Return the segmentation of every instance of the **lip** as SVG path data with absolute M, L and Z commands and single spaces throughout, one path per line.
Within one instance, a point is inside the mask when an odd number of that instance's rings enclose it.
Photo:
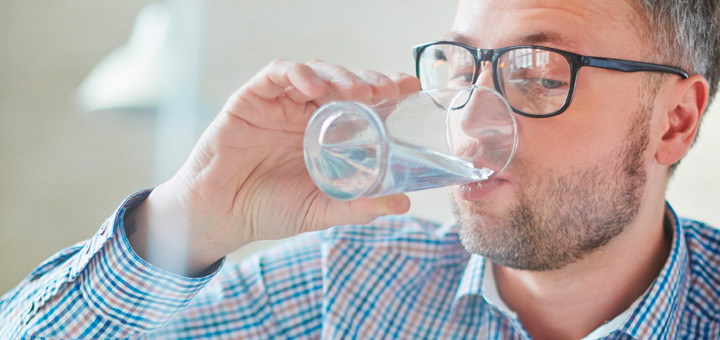
M 509 183 L 506 179 L 500 178 L 493 178 L 485 181 L 467 184 L 456 187 L 455 191 L 458 197 L 467 201 L 478 201 L 486 199 L 494 192 L 500 188 L 505 186 Z

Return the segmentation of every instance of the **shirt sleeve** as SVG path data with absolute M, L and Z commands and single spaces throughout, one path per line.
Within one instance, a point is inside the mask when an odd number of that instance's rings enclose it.
M 133 338 L 189 339 L 206 338 L 291 339 L 319 338 L 322 318 L 323 261 L 321 255 L 322 233 L 309 233 L 255 255 L 240 263 L 223 264 L 222 260 L 209 269 L 210 275 L 197 278 L 184 277 L 167 272 L 146 262 L 134 253 L 125 235 L 123 224 L 124 213 L 144 200 L 150 190 L 137 193 L 128 198 L 91 239 L 62 250 L 40 265 L 17 286 L 0 299 L 0 339 L 34 338 L 90 339 L 107 338 L 120 339 Z
M 175 339 L 317 339 L 321 337 L 323 315 L 324 279 L 323 232 L 303 234 L 261 251 L 238 263 L 228 262 L 212 280 L 190 303 L 185 310 L 177 315 L 164 327 L 149 335 L 148 338 Z
M 122 224 L 122 218 L 126 210 L 134 207 L 146 198 L 151 190 L 146 190 L 130 196 L 112 216 L 104 223 L 93 237 L 59 252 L 41 264 L 18 285 L 0 299 L 0 339 L 31 338 L 60 338 L 64 339 L 89 338 L 136 338 L 141 334 L 150 332 L 162 326 L 189 302 L 207 283 L 215 273 L 199 278 L 182 277 L 156 268 L 143 260 L 134 253 L 126 238 Z M 221 266 L 222 260 L 213 265 L 215 272 Z

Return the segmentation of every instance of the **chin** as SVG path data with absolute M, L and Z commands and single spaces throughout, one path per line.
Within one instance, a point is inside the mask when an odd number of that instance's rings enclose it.
M 503 216 L 507 216 L 508 211 L 512 205 L 510 195 L 502 195 L 499 191 L 483 199 L 469 200 L 462 193 L 463 188 L 454 188 L 450 195 L 450 201 L 455 216 L 457 220 L 469 225 L 486 227 L 503 224 L 501 220 Z

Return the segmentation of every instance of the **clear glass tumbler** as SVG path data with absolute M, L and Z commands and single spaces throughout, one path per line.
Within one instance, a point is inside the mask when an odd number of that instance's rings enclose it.
M 510 163 L 517 145 L 517 130 L 513 113 L 504 98 L 494 90 L 480 86 L 467 87 L 419 92 L 397 100 L 383 102 L 372 106 L 350 101 L 332 102 L 319 108 L 308 123 L 304 140 L 304 159 L 310 175 L 319 189 L 332 198 L 343 200 L 351 200 L 363 197 L 376 197 L 412 191 L 484 181 L 497 175 Z

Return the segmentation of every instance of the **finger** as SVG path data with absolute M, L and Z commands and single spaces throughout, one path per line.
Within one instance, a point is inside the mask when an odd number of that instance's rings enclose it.
M 343 67 L 321 61 L 313 61 L 308 63 L 308 66 L 312 68 L 318 76 L 325 80 L 325 82 L 330 84 L 330 90 L 326 96 L 325 101 L 341 99 L 346 100 L 352 100 L 364 102 L 369 102 L 372 98 L 373 92 L 371 86 L 357 75 Z
M 292 94 L 292 99 L 301 102 L 305 102 L 319 98 L 325 95 L 327 91 L 327 87 L 323 80 L 316 74 L 314 70 L 306 65 L 281 59 L 278 59 L 269 64 L 266 68 L 259 73 L 247 84 L 247 91 L 264 99 L 273 99 L 288 93 Z
M 410 199 L 405 193 L 377 198 L 364 198 L 349 202 L 337 201 L 333 201 L 328 212 L 333 212 L 327 216 L 327 222 L 331 225 L 366 224 L 379 217 L 385 215 L 394 215 L 406 213 L 409 209 L 410 205 Z
M 285 88 L 284 92 L 280 95 L 292 100 L 297 103 L 302 104 L 306 103 L 313 100 L 317 99 L 318 98 L 313 98 L 306 95 L 296 88 L 291 86 L 286 88 Z
M 361 70 L 355 72 L 357 76 L 370 85 L 372 90 L 372 102 L 377 103 L 386 100 L 397 98 L 400 92 L 396 83 L 389 77 L 381 73 L 369 70 Z
M 399 88 L 400 96 L 402 96 L 410 94 L 415 93 L 421 90 L 420 81 L 415 77 L 404 73 L 396 72 L 392 72 L 387 74 L 389 78 L 391 78 Z
M 358 209 L 362 207 L 368 207 L 368 212 L 374 214 L 379 213 L 385 215 L 397 215 L 406 213 L 410 207 L 410 201 L 408 196 L 404 194 L 397 194 L 388 196 L 360 200 L 356 200 L 355 203 Z

